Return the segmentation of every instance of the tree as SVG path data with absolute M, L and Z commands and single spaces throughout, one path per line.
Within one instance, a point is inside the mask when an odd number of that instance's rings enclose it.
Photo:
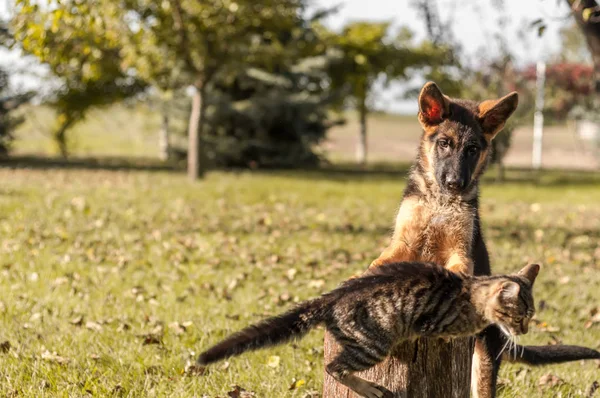
M 14 138 L 13 133 L 15 128 L 24 121 L 24 116 L 15 116 L 13 113 L 17 108 L 26 103 L 34 96 L 33 92 L 16 93 L 11 90 L 10 83 L 10 76 L 7 70 L 0 68 L 0 157 L 4 157 L 8 155 L 12 142 Z M 0 49 L 11 45 L 14 39 L 10 32 L 5 21 L 0 20 Z
M 271 72 L 261 69 L 250 67 L 232 76 L 233 82 L 217 78 L 207 91 L 210 95 L 207 110 L 206 127 L 207 154 L 218 165 L 228 167 L 291 167 L 317 165 L 321 159 L 315 148 L 325 136 L 327 129 L 334 124 L 329 119 L 329 111 L 339 92 L 332 91 L 330 86 L 325 85 L 328 65 L 338 58 L 333 54 L 325 54 L 320 56 L 300 59 L 290 66 L 291 58 L 281 58 L 281 68 L 276 68 Z M 282 70 L 277 74 L 274 70 Z M 295 46 L 291 48 L 303 48 Z
M 343 55 L 343 61 L 333 65 L 331 72 L 331 79 L 334 87 L 349 87 L 350 106 L 355 107 L 360 120 L 360 129 L 357 147 L 357 161 L 362 164 L 366 163 L 367 155 L 367 116 L 369 112 L 369 101 L 374 85 L 378 80 L 383 79 L 386 84 L 394 80 L 410 78 L 411 69 L 429 67 L 445 64 L 450 60 L 448 49 L 442 46 L 436 46 L 429 42 L 425 42 L 418 46 L 413 44 L 411 33 L 406 29 L 402 29 L 396 37 L 390 38 L 390 23 L 352 22 L 344 27 L 340 33 L 331 32 L 322 27 L 320 28 L 321 34 L 325 41 L 336 48 L 340 49 Z
M 560 51 L 557 57 L 559 61 L 566 62 L 587 63 L 591 64 L 592 60 L 589 49 L 588 49 L 585 37 L 580 29 L 574 21 L 573 22 L 565 26 L 560 29 L 560 38 L 561 44 Z
M 600 7 L 596 0 L 566 0 L 568 5 L 571 9 L 576 22 L 585 37 L 589 49 L 592 56 L 592 60 L 594 65 L 594 88 L 597 95 L 600 94 Z
M 172 70 L 181 71 L 182 80 L 194 88 L 188 134 L 188 177 L 195 180 L 202 175 L 205 167 L 202 157 L 202 151 L 207 91 L 210 84 L 218 73 L 228 70 L 234 70 L 240 66 L 257 59 L 276 59 L 283 51 L 277 33 L 287 28 L 291 31 L 301 17 L 303 6 L 302 0 L 269 0 L 258 3 L 251 0 L 228 1 L 218 0 L 171 0 L 158 3 L 152 0 L 124 0 L 113 5 L 107 5 L 114 15 L 120 15 L 123 36 L 126 41 L 127 63 L 145 79 L 160 87 L 171 84 Z
M 47 101 L 57 112 L 56 122 L 52 133 L 59 151 L 65 158 L 68 154 L 67 130 L 83 119 L 90 107 L 106 105 L 137 94 L 146 88 L 146 84 L 131 72 L 122 68 L 123 53 L 119 35 L 104 16 L 103 0 L 93 0 L 84 2 L 72 0 L 57 2 L 51 1 L 45 7 L 32 0 L 17 0 L 15 14 L 11 22 L 14 30 L 15 46 L 20 46 L 25 53 L 35 56 L 40 62 L 48 67 L 54 77 L 58 78 L 61 88 Z
M 13 94 L 9 93 L 9 74 L 0 68 L 0 157 L 4 157 L 8 155 L 13 138 L 13 130 L 25 120 L 22 116 L 15 116 L 11 113 L 14 111 L 20 106 L 28 102 L 33 97 L 34 93 L 32 92 Z

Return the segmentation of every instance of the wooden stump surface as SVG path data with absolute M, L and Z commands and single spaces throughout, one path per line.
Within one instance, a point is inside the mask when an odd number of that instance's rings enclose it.
M 471 363 L 474 343 L 472 338 L 454 339 L 449 344 L 439 339 L 420 339 L 413 343 L 402 343 L 388 359 L 376 366 L 356 374 L 365 379 L 376 383 L 386 388 L 393 393 L 395 398 L 470 398 Z M 325 371 L 323 398 L 358 398 L 359 396 L 344 386 L 338 383 Z M 326 332 L 324 351 L 325 365 L 331 361 L 339 351 L 339 346 L 330 334 Z

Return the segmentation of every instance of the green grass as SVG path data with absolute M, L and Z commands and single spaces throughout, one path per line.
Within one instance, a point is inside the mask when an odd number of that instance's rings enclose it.
M 190 185 L 183 174 L 137 171 L 4 169 L 0 169 L 0 343 L 8 340 L 11 349 L 0 351 L 0 396 L 52 397 L 105 396 L 225 397 L 235 384 L 266 398 L 319 396 L 323 377 L 322 329 L 315 331 L 299 343 L 251 353 L 211 368 L 203 375 L 185 374 L 184 368 L 202 349 L 243 326 L 289 307 L 292 303 L 328 291 L 356 271 L 364 269 L 386 244 L 404 184 L 402 174 L 378 172 L 359 174 L 340 172 L 212 173 L 202 182 Z M 545 265 L 536 284 L 539 323 L 522 342 L 540 344 L 563 342 L 600 348 L 600 324 L 583 327 L 600 304 L 600 177 L 592 174 L 571 175 L 573 184 L 565 184 L 562 173 L 544 173 L 540 185 L 532 185 L 526 172 L 511 171 L 512 184 L 496 185 L 486 182 L 481 196 L 484 227 L 495 273 L 513 271 L 534 260 Z M 600 380 L 599 364 L 592 361 L 532 369 L 517 364 L 502 367 L 500 397 L 584 397 L 593 381 Z M 561 385 L 538 387 L 539 378 L 550 372 L 564 381 Z M 155 333 L 162 344 L 143 344 L 149 333 Z

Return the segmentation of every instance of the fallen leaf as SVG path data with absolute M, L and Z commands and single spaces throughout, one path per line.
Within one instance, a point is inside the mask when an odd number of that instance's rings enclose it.
M 83 318 L 84 319 L 82 315 L 79 315 L 70 320 L 69 323 L 76 326 L 82 326 L 83 322 Z
M 280 361 L 280 357 L 278 356 L 271 356 L 269 358 L 268 357 L 267 366 L 274 368 L 275 368 L 279 367 Z
M 100 332 L 102 329 L 102 325 L 99 324 L 99 323 L 91 321 L 87 321 L 89 322 L 86 322 L 85 327 L 90 330 L 97 331 L 95 332 Z
M 41 358 L 50 362 L 54 362 L 62 365 L 67 364 L 71 361 L 69 358 L 64 357 L 60 356 L 55 352 L 51 352 L 47 350 L 46 350 L 41 353 Z
M 254 392 L 250 392 L 237 385 L 235 385 L 234 387 L 233 385 L 233 390 L 228 392 L 227 395 L 231 398 L 245 398 L 254 397 L 256 396 Z
M 300 380 L 293 379 L 291 384 L 288 389 L 289 390 L 293 390 L 301 387 L 306 384 L 306 381 L 303 379 L 298 379 Z
M 591 316 L 591 318 L 585 323 L 584 327 L 587 329 L 591 328 L 594 325 L 600 323 L 600 311 L 596 308 L 590 312 Z
M 547 332 L 552 333 L 559 332 L 561 328 L 557 327 L 551 326 L 546 322 L 538 322 L 540 323 L 535 324 L 536 329 L 537 329 L 542 332 Z
M 121 323 L 117 328 L 117 332 L 123 332 L 131 329 L 131 326 L 127 323 Z
M 326 280 L 320 279 L 317 280 L 310 280 L 308 284 L 308 287 L 318 289 L 324 286 Z
M 297 273 L 297 270 L 293 268 L 290 268 L 286 273 L 287 278 L 290 280 L 290 281 L 294 279 Z
M 203 375 L 206 373 L 207 369 L 206 367 L 199 365 L 194 361 L 188 360 L 186 363 L 185 367 L 183 372 L 188 375 Z
M 546 388 L 551 388 L 564 384 L 564 381 L 554 374 L 549 373 L 544 375 L 540 378 L 538 382 L 538 386 L 543 389 Z
M 151 333 L 146 334 L 138 335 L 138 337 L 143 339 L 142 344 L 143 345 L 147 345 L 158 344 L 158 345 L 162 344 L 162 335 Z
M 0 343 L 0 352 L 2 353 L 6 353 L 10 350 L 11 346 L 11 343 L 7 340 Z
M 592 398 L 595 394 L 600 388 L 600 382 L 596 381 L 594 381 L 590 387 L 588 391 L 587 398 Z
M 291 295 L 287 292 L 285 292 L 278 296 L 277 304 L 281 305 L 288 302 L 292 299 Z
M 177 322 L 173 322 L 168 325 L 171 330 L 172 330 L 174 334 L 179 335 L 183 335 L 181 334 L 185 333 L 186 327 L 182 326 L 184 325 Z

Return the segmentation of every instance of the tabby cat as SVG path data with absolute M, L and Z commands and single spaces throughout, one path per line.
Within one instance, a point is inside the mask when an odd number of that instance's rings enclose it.
M 404 262 L 385 265 L 372 269 L 360 277 L 347 281 L 336 289 L 316 299 L 304 302 L 284 314 L 270 318 L 242 330 L 202 353 L 198 360 L 199 365 L 205 365 L 251 350 L 282 343 L 302 336 L 317 325 L 323 323 L 343 349 L 326 368 L 328 373 L 363 397 L 380 398 L 388 394 L 381 387 L 358 377 L 352 373 L 370 368 L 384 359 L 396 344 L 404 340 L 425 337 L 451 338 L 474 335 L 493 323 L 512 335 L 525 334 L 535 310 L 531 289 L 539 270 L 539 264 L 528 265 L 516 274 L 499 276 L 473 276 L 454 273 L 432 263 Z

